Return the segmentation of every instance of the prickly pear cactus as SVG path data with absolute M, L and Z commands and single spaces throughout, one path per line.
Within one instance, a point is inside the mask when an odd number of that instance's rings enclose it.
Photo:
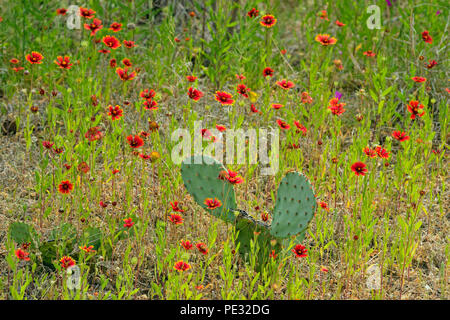
M 297 172 L 290 172 L 281 180 L 277 193 L 277 198 L 273 213 L 273 218 L 270 233 L 277 238 L 286 238 L 290 236 L 296 236 L 300 234 L 302 239 L 309 223 L 312 219 L 317 208 L 317 204 L 312 185 L 304 175 Z
M 216 160 L 210 157 L 200 155 L 196 155 L 184 160 L 181 165 L 181 173 L 185 186 L 188 191 L 194 198 L 197 203 L 213 215 L 226 221 L 233 222 L 236 217 L 234 213 L 236 206 L 235 193 L 232 185 L 225 180 L 219 179 L 219 174 L 227 169 Z M 216 198 L 221 202 L 221 206 L 213 210 L 208 209 L 204 202 L 208 198 Z

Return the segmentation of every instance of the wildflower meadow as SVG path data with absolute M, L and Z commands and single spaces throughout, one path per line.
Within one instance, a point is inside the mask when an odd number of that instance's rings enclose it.
M 449 105 L 449 1 L 440 0 L 283 1 L 273 0 L 67 0 L 4 0 L 0 8 L 0 300 L 449 300 L 450 221 L 448 181 Z

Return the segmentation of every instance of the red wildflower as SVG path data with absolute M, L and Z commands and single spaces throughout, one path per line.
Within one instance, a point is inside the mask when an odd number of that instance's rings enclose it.
M 190 82 L 195 82 L 197 78 L 196 76 L 190 75 L 185 77 L 188 78 L 186 79 Z
M 100 19 L 94 18 L 92 22 L 89 24 L 84 24 L 84 28 L 91 31 L 90 35 L 93 36 L 98 32 L 96 31 L 98 31 L 103 28 L 102 22 Z
M 372 149 L 371 149 L 368 147 L 367 147 L 363 149 L 363 151 L 367 156 L 371 158 L 375 158 L 377 155 L 376 151 Z
M 363 54 L 368 57 L 373 57 L 377 54 L 375 53 L 370 50 L 366 51 L 363 53 Z
M 321 208 L 325 209 L 323 210 L 329 211 L 329 208 L 327 203 L 323 201 L 322 200 L 319 204 Z
M 170 202 L 171 205 L 174 212 L 185 212 L 185 210 L 181 209 L 179 206 L 179 205 L 178 201 L 173 201 L 175 202 Z
M 43 148 L 44 147 L 47 149 L 51 149 L 54 144 L 53 142 L 47 141 L 42 141 Z
M 85 161 L 84 161 L 80 163 L 77 168 L 79 171 L 85 173 L 85 174 L 89 172 L 90 169 L 88 165 Z
M 266 67 L 263 71 L 263 76 L 265 77 L 270 76 L 271 78 L 274 74 L 274 70 L 272 68 L 268 67 Z
M 408 140 L 409 140 L 410 137 L 405 134 L 407 133 L 399 131 L 394 131 L 392 134 L 393 137 L 397 140 L 401 142 Z
M 250 108 L 252 113 L 260 113 L 260 111 L 253 105 L 255 104 L 251 104 L 251 107 Z
M 221 132 L 222 132 L 226 131 L 226 127 L 218 124 L 216 124 L 216 129 Z
M 137 46 L 134 41 L 128 40 L 124 40 L 123 43 L 125 47 L 129 49 Z
M 108 107 L 109 109 L 108 115 L 112 117 L 111 118 L 113 121 L 119 119 L 123 116 L 123 111 L 119 105 L 117 105 L 114 107 L 111 105 Z
M 294 87 L 295 86 L 293 82 L 285 80 L 284 78 L 282 81 L 277 81 L 276 84 L 284 89 L 286 89 L 286 90 Z
M 361 162 L 356 162 L 351 166 L 351 170 L 358 176 L 360 175 L 364 176 L 367 171 L 368 171 L 365 164 Z
M 282 109 L 280 108 L 284 107 L 284 105 L 277 103 L 273 103 L 272 105 L 271 103 L 271 108 L 277 110 Z
M 169 217 L 169 220 L 176 225 L 181 224 L 183 223 L 183 219 L 180 215 L 173 213 L 171 213 Z
M 19 62 L 20 61 L 16 58 L 12 58 L 11 60 L 10 58 L 10 63 L 14 64 L 18 64 Z
M 276 24 L 277 20 L 273 15 L 263 15 L 260 22 L 261 25 L 267 28 L 271 28 L 272 27 Z
M 99 204 L 102 208 L 106 208 L 108 205 L 108 204 L 102 201 L 100 201 Z
M 212 199 L 213 198 L 206 198 L 204 201 L 204 203 L 207 207 L 208 209 L 213 210 L 217 208 L 222 206 L 222 204 L 220 200 L 216 198 Z
M 69 194 L 73 189 L 73 184 L 68 180 L 61 182 L 58 187 L 59 192 L 63 194 Z
M 234 103 L 233 96 L 230 94 L 226 92 L 222 91 L 216 91 L 215 99 L 223 105 L 231 105 Z
M 96 13 L 94 10 L 81 7 L 80 8 L 80 16 L 86 19 L 90 19 L 94 18 L 94 14 Z
M 285 130 L 290 129 L 290 125 L 287 123 L 279 119 L 278 118 L 277 123 L 281 129 Z
M 420 112 L 421 109 L 425 109 L 423 105 L 418 102 L 420 101 L 411 100 L 407 106 L 407 110 L 411 113 L 410 119 L 414 119 L 417 117 L 415 116 L 422 117 L 425 113 L 425 111 Z
M 135 73 L 134 71 L 129 74 L 128 73 L 128 68 L 123 68 L 123 69 L 119 67 L 119 68 L 116 69 L 116 72 L 119 76 L 121 80 L 125 81 L 134 79 L 136 75 L 136 71 Z
M 181 261 L 176 262 L 174 266 L 174 270 L 175 269 L 180 272 L 183 272 L 191 268 L 191 266 L 187 263 L 180 260 Z
M 140 97 L 144 98 L 145 99 L 151 99 L 155 97 L 156 93 L 153 89 L 146 89 L 140 92 Z
M 101 49 L 97 51 L 100 53 L 107 54 L 111 53 L 110 52 L 110 50 L 105 49 Z
M 418 83 L 425 82 L 427 79 L 424 77 L 423 77 L 416 76 L 412 78 L 412 80 Z
M 117 32 L 121 30 L 122 26 L 122 24 L 117 22 L 113 22 L 110 26 L 109 30 L 114 31 L 112 32 Z
M 117 60 L 114 58 L 112 58 L 109 63 L 109 64 L 111 68 L 115 68 L 117 64 Z
M 131 59 L 125 58 L 122 60 L 122 62 L 125 66 L 130 67 L 132 66 L 132 64 L 130 60 Z
M 249 96 L 250 88 L 246 87 L 246 85 L 244 84 L 238 84 L 236 90 L 239 94 L 246 98 L 250 97 Z
M 291 250 L 298 258 L 307 257 L 307 252 L 308 250 L 303 245 L 299 244 L 298 244 Z
M 327 11 L 325 10 L 321 10 L 318 14 L 319 18 L 325 20 L 329 21 Z
M 333 45 L 337 42 L 337 39 L 333 37 L 329 37 L 331 36 L 327 34 L 318 34 L 315 38 L 316 41 L 320 43 L 324 46 Z
M 16 255 L 19 260 L 29 261 L 30 260 L 29 255 L 30 254 L 25 251 L 21 249 L 17 249 L 15 252 Z
M 238 175 L 238 173 L 231 170 L 224 170 L 219 173 L 219 177 L 218 178 L 222 180 L 227 180 L 232 184 L 239 184 L 243 182 L 244 181 L 242 177 Z
M 89 129 L 88 130 L 85 135 L 85 139 L 86 138 L 90 141 L 95 141 L 100 139 L 103 137 L 103 133 L 100 131 L 100 127 L 96 126 Z
M 346 25 L 338 20 L 336 20 L 335 24 L 340 27 L 342 27 Z
M 142 104 L 144 104 L 144 108 L 148 110 L 156 110 L 158 109 L 158 105 L 157 101 L 156 101 L 152 99 L 148 99 Z
M 380 158 L 387 159 L 389 158 L 389 152 L 385 149 L 380 146 L 377 146 L 375 149 L 375 151 Z
M 200 91 L 189 86 L 188 93 L 189 98 L 195 101 L 198 101 L 204 94 Z
M 237 79 L 241 81 L 245 80 L 247 78 L 242 74 L 237 74 L 235 75 L 236 79 Z
M 206 245 L 205 243 L 201 242 L 200 242 L 196 244 L 196 246 L 201 253 L 205 255 L 207 254 L 209 250 Z
M 54 63 L 56 64 L 62 69 L 71 69 L 71 66 L 74 65 L 70 63 L 70 58 L 68 56 L 64 56 L 64 59 L 62 56 L 58 56 L 56 61 L 55 59 Z
M 80 245 L 79 248 L 81 250 L 82 250 L 87 253 L 93 253 L 97 251 L 95 249 L 94 251 L 94 247 L 93 245 L 89 246 L 89 247 L 85 245 L 86 246 L 81 247 Z
M 422 32 L 422 39 L 427 43 L 432 44 L 433 40 L 429 33 L 430 32 L 426 30 Z
M 429 60 L 428 66 L 426 63 L 426 67 L 429 69 L 433 68 L 436 64 L 437 66 L 437 62 L 434 60 Z
M 65 269 L 69 268 L 70 267 L 75 265 L 75 260 L 69 256 L 63 256 L 60 260 L 61 267 Z
M 329 103 L 328 109 L 330 109 L 333 115 L 339 115 L 343 114 L 346 110 L 343 107 L 347 104 L 345 103 L 339 103 L 339 99 L 337 98 L 332 98 Z
M 275 259 L 277 258 L 277 253 L 276 255 L 275 250 L 272 250 L 270 254 L 269 255 L 270 258 Z
M 301 97 L 302 103 L 309 104 L 310 104 L 314 101 L 313 100 L 310 96 L 308 92 L 302 92 Z
M 180 243 L 182 247 L 186 250 L 188 250 L 192 249 L 193 245 L 189 240 L 183 241 L 185 240 L 181 240 Z
M 269 216 L 267 212 L 263 212 L 262 214 L 261 212 L 261 218 L 263 222 L 266 222 L 268 220 Z
M 31 54 L 26 55 L 26 60 L 32 64 L 41 64 L 44 57 L 38 52 L 33 51 Z
M 251 10 L 247 12 L 247 16 L 251 18 L 257 17 L 259 14 L 259 10 L 255 9 L 257 8 L 252 8 Z
M 301 124 L 300 123 L 300 122 L 296 120 L 295 119 L 294 124 L 297 128 L 296 131 L 297 133 L 302 132 L 303 135 L 306 135 L 307 131 L 306 127 Z
M 102 38 L 103 43 L 108 47 L 114 49 L 116 49 L 121 46 L 120 42 L 119 41 L 116 37 L 108 35 Z
M 68 10 L 64 8 L 60 8 L 56 10 L 56 14 L 59 15 L 66 15 L 67 11 Z
M 129 229 L 130 228 L 135 224 L 132 220 L 132 218 L 128 218 L 123 220 L 124 221 L 124 225 L 123 225 L 124 227 Z
M 135 148 L 139 148 L 143 146 L 144 144 L 144 140 L 137 135 L 136 134 L 133 138 L 133 135 L 129 135 L 127 138 L 128 144 L 129 142 L 130 147 Z

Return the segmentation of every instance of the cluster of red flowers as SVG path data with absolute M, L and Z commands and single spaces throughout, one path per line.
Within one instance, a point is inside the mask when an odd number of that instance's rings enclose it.
M 224 170 L 219 173 L 219 177 L 218 178 L 222 180 L 226 180 L 230 183 L 234 185 L 235 184 L 239 184 L 243 182 L 244 181 L 242 177 L 243 176 L 239 176 L 238 173 L 231 170 Z
M 157 110 L 158 108 L 158 103 L 155 99 L 156 93 L 153 89 L 146 89 L 140 92 L 140 97 L 144 99 L 145 100 L 143 104 L 145 109 L 150 110 Z
M 330 110 L 333 115 L 338 115 L 338 116 L 342 114 L 346 111 L 343 107 L 347 104 L 345 103 L 339 103 L 339 99 L 335 97 L 335 98 L 330 99 L 328 109 Z
M 384 159 L 388 159 L 389 157 L 389 152 L 385 149 L 380 146 L 378 146 L 374 149 L 372 149 L 368 147 L 364 148 L 363 151 L 368 157 L 373 158 L 377 157 Z

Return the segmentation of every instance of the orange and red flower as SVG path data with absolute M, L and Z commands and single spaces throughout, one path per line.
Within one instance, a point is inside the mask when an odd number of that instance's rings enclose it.
M 305 246 L 301 245 L 302 244 L 297 244 L 291 251 L 299 258 L 307 257 L 307 251 L 308 251 Z
M 429 31 L 426 30 L 422 32 L 422 39 L 427 43 L 432 44 L 433 40 L 430 34 L 429 35 Z
M 58 187 L 59 192 L 63 194 L 69 194 L 73 189 L 73 185 L 69 180 L 65 180 L 60 183 Z
M 404 132 L 398 131 L 394 131 L 392 134 L 393 137 L 397 140 L 401 142 L 403 142 L 409 140 L 410 137 Z
M 176 262 L 174 266 L 174 269 L 180 272 L 183 272 L 191 268 L 191 266 L 187 263 L 181 260 L 177 262 Z
M 302 92 L 301 97 L 301 99 L 302 103 L 309 104 L 311 104 L 313 101 L 312 96 L 311 98 L 308 92 Z
M 333 115 L 340 115 L 342 114 L 346 111 L 343 107 L 347 104 L 345 103 L 339 103 L 339 99 L 335 97 L 336 98 L 332 98 L 329 103 L 328 109 L 330 109 Z
M 351 170 L 355 173 L 355 175 L 359 176 L 360 175 L 364 176 L 368 170 L 367 171 L 366 165 L 362 162 L 356 162 L 351 166 Z
M 259 14 L 259 10 L 255 9 L 257 8 L 252 8 L 251 10 L 247 12 L 247 16 L 251 18 L 257 17 Z
M 261 25 L 267 28 L 271 28 L 272 27 L 276 24 L 277 20 L 273 15 L 268 14 L 263 16 L 262 15 L 260 22 Z
M 201 242 L 200 242 L 196 244 L 196 246 L 199 251 L 200 252 L 205 255 L 207 254 L 209 250 L 208 249 L 205 243 Z
M 243 176 L 239 176 L 238 173 L 231 170 L 224 170 L 219 173 L 219 177 L 218 178 L 222 180 L 227 180 L 232 184 L 239 184 L 243 182 L 244 181 L 242 177 Z
M 333 37 L 329 37 L 331 36 L 327 34 L 318 34 L 315 38 L 316 41 L 320 43 L 324 46 L 333 45 L 337 42 L 337 39 Z
M 185 212 L 185 210 L 184 210 L 179 207 L 179 202 L 177 201 L 173 201 L 175 202 L 170 202 L 171 205 L 174 212 Z
M 188 93 L 189 98 L 195 101 L 196 101 L 200 100 L 201 96 L 202 98 L 204 94 L 200 91 L 189 86 Z
M 94 16 L 96 12 L 94 10 L 81 7 L 79 12 L 81 17 L 82 17 L 86 19 L 90 19 L 94 18 Z
M 29 255 L 29 253 L 19 248 L 20 249 L 15 250 L 15 253 L 18 259 L 21 260 L 28 261 L 30 260 Z
M 346 25 L 338 20 L 337 19 L 335 23 L 338 27 L 342 27 Z
M 122 26 L 122 24 L 117 22 L 113 22 L 110 26 L 109 30 L 114 31 L 112 32 L 117 32 L 121 30 Z
M 95 141 L 101 139 L 103 136 L 103 134 L 101 130 L 100 131 L 100 127 L 96 126 L 89 129 L 88 130 L 85 134 L 85 138 L 89 139 L 87 140 L 90 141 Z
M 111 104 L 108 108 L 109 110 L 108 114 L 111 118 L 113 121 L 119 119 L 123 116 L 123 111 L 119 105 L 116 105 L 114 108 Z
M 74 65 L 70 63 L 70 58 L 68 56 L 64 56 L 64 59 L 62 56 L 58 56 L 56 61 L 55 59 L 54 63 L 57 64 L 60 68 L 61 69 L 71 69 L 71 66 Z
M 263 72 L 263 76 L 266 77 L 270 76 L 271 78 L 274 74 L 274 70 L 272 68 L 268 67 L 267 67 L 265 68 L 264 68 Z
M 61 267 L 65 269 L 69 268 L 70 267 L 75 265 L 75 260 L 69 256 L 63 256 L 60 260 Z
M 276 84 L 282 88 L 286 90 L 294 87 L 295 86 L 293 82 L 285 80 L 284 78 L 282 81 L 277 81 Z
M 123 220 L 124 222 L 123 227 L 124 225 L 124 227 L 129 229 L 130 228 L 135 224 L 132 220 L 132 218 L 127 218 Z
M 135 43 L 135 41 L 128 40 L 124 40 L 123 43 L 125 47 L 129 49 L 138 46 Z
M 363 54 L 368 57 L 372 57 L 376 56 L 376 53 L 375 53 L 370 50 L 366 51 L 363 53 Z
M 67 11 L 68 10 L 64 8 L 60 8 L 56 10 L 56 14 L 59 15 L 66 15 Z
M 169 216 L 169 220 L 176 225 L 181 224 L 183 223 L 183 219 L 180 215 L 173 213 L 172 212 Z
M 232 95 L 226 92 L 222 91 L 217 91 L 216 90 L 215 99 L 223 105 L 233 105 L 234 102 L 233 97 Z
M 287 123 L 279 119 L 276 121 L 280 128 L 284 130 L 290 129 L 290 125 Z
M 420 112 L 424 107 L 423 105 L 418 102 L 420 101 L 411 100 L 407 106 L 407 110 L 411 113 L 410 119 L 415 119 L 418 115 L 418 117 L 422 117 L 425 113 L 425 111 Z
M 284 107 L 284 105 L 277 103 L 273 103 L 272 105 L 271 103 L 271 108 L 273 109 L 278 110 Z
M 108 47 L 114 49 L 116 49 L 121 46 L 120 42 L 117 38 L 113 36 L 107 35 L 102 38 L 103 43 Z
M 185 77 L 188 78 L 186 79 L 190 82 L 195 82 L 197 78 L 196 76 L 190 75 Z
M 33 51 L 31 54 L 26 55 L 26 60 L 32 64 L 41 64 L 44 57 L 43 56 L 43 55 L 38 52 Z
M 89 24 L 84 24 L 84 28 L 91 31 L 90 35 L 93 36 L 98 32 L 96 31 L 98 31 L 103 28 L 102 22 L 100 19 L 94 18 L 92 22 Z
M 122 68 L 118 67 L 116 70 L 116 72 L 119 76 L 121 80 L 125 81 L 134 79 L 136 75 L 136 72 L 134 71 L 129 74 L 128 73 L 128 68 Z
M 128 144 L 133 148 L 139 148 L 143 146 L 144 144 L 144 140 L 138 135 L 134 135 L 134 138 L 133 135 L 129 135 L 127 138 Z
M 213 210 L 217 208 L 222 206 L 222 204 L 220 200 L 216 198 L 206 198 L 204 201 L 204 203 L 207 207 L 208 209 Z
M 415 76 L 416 77 L 412 77 L 411 79 L 416 82 L 419 83 L 425 82 L 427 79 L 425 77 Z
M 189 240 L 183 241 L 185 240 L 181 240 L 180 243 L 182 247 L 186 250 L 188 250 L 192 249 L 193 245 Z

